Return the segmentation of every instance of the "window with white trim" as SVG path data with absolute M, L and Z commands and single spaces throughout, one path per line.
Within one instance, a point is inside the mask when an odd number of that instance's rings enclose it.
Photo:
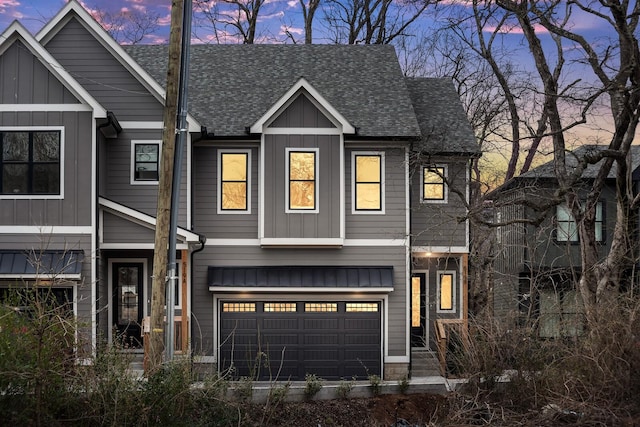
M 299 212 L 307 212 L 318 213 L 318 149 L 308 149 L 286 148 L 286 171 L 287 175 L 286 196 L 286 213 Z
M 448 187 L 446 181 L 448 169 L 446 165 L 429 165 L 422 168 L 422 175 L 421 198 L 422 202 L 442 203 L 446 203 L 448 196 Z
M 456 310 L 455 287 L 455 271 L 437 271 L 437 295 L 438 307 L 437 312 L 453 312 Z
M 157 184 L 159 179 L 160 151 L 161 142 L 153 141 L 132 141 L 132 169 L 131 184 Z
M 35 195 L 49 196 L 54 195 L 61 195 L 62 181 L 62 130 L 28 129 L 30 130 L 0 130 L 0 195 L 6 196 Z
M 384 213 L 384 180 L 383 180 L 385 168 L 384 161 L 384 153 L 380 152 L 352 152 L 352 186 L 353 192 L 352 197 L 353 213 Z
M 250 181 L 250 151 L 246 150 L 218 150 L 218 213 L 250 213 L 250 201 L 249 197 Z

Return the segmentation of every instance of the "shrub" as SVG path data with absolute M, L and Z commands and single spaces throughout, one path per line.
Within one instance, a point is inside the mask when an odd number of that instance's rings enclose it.
M 314 374 L 305 374 L 305 388 L 304 393 L 306 398 L 309 399 L 316 395 L 323 387 L 323 380 L 319 378 Z

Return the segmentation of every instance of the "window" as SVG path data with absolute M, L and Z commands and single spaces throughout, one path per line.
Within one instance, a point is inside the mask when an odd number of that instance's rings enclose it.
M 0 167 L 1 171 L 0 194 L 13 196 L 26 195 L 61 195 L 62 182 L 61 165 L 62 141 L 62 130 L 0 130 Z
M 539 292 L 539 317 L 538 330 L 539 336 L 544 337 L 578 336 L 582 334 L 584 329 L 584 316 L 582 300 L 579 293 L 575 290 L 566 290 L 551 288 L 549 289 L 541 289 Z
M 378 303 L 346 303 L 345 310 L 347 312 L 379 312 L 379 307 Z
M 450 312 L 455 310 L 455 291 L 454 287 L 455 281 L 455 276 L 454 272 L 448 271 L 440 271 L 438 274 L 438 312 Z
M 305 303 L 305 309 L 304 307 L 305 312 L 337 312 L 337 303 Z
M 223 305 L 223 312 L 256 312 L 256 303 L 246 303 L 242 302 L 228 303 L 224 302 Z
M 297 312 L 297 303 L 293 302 L 294 303 L 264 303 L 264 312 Z
M 570 242 L 574 243 L 579 241 L 577 225 L 571 212 L 565 204 L 561 204 L 556 207 L 556 240 L 560 242 Z M 604 224 L 603 205 L 601 201 L 596 204 L 595 223 L 595 236 L 597 242 L 604 242 Z
M 160 143 L 147 141 L 132 141 L 132 184 L 158 184 L 159 176 Z
M 446 184 L 447 170 L 446 166 L 438 165 L 431 165 L 422 168 L 422 200 L 429 202 L 447 202 L 447 186 Z
M 219 150 L 218 191 L 219 196 L 218 205 L 218 213 L 250 213 L 250 203 L 248 194 L 250 186 L 249 175 L 250 151 L 235 151 Z
M 384 157 L 383 153 L 353 153 L 352 161 L 353 177 L 353 194 L 352 201 L 354 210 L 360 213 L 367 212 L 375 212 L 379 213 L 383 212 L 384 194 L 383 182 L 384 170 Z
M 317 149 L 313 150 L 301 150 L 287 149 L 287 161 L 288 183 L 286 188 L 287 196 L 287 205 L 286 212 L 297 211 L 310 211 L 316 213 L 318 212 L 317 201 L 318 188 L 317 183 L 317 157 L 318 153 Z

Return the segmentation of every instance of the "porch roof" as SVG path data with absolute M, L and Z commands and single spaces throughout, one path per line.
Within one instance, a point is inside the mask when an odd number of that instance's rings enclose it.
M 208 270 L 208 281 L 209 289 L 218 291 L 243 290 L 254 290 L 258 291 L 283 289 L 302 288 L 306 291 L 328 289 L 335 291 L 342 290 L 346 292 L 351 291 L 365 291 L 388 292 L 393 291 L 393 267 L 333 266 L 275 266 L 221 267 L 210 266 Z
M 36 251 L 14 250 L 0 250 L 0 278 L 14 278 L 57 277 L 71 279 L 79 279 L 81 274 L 82 264 L 84 258 L 84 254 L 82 250 L 54 250 Z

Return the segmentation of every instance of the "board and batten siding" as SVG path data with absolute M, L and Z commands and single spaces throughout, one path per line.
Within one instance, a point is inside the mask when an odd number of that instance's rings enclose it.
M 0 55 L 0 103 L 7 104 L 78 104 L 78 100 L 31 52 L 22 42 L 16 41 Z
M 136 121 L 155 121 L 162 120 L 163 105 L 121 64 L 112 55 L 76 18 L 72 18 L 65 25 L 53 38 L 46 43 L 45 47 L 60 64 L 65 67 L 84 88 L 106 109 L 113 112 L 119 120 Z
M 194 178 L 193 191 L 194 214 L 193 225 L 194 231 L 206 235 L 208 239 L 258 239 L 258 212 L 259 208 L 258 199 L 258 150 L 256 146 L 252 148 L 235 145 L 203 146 L 195 147 L 193 153 L 193 174 Z M 219 183 L 218 170 L 219 150 L 223 150 L 243 152 L 250 151 L 251 162 L 250 167 L 250 182 L 251 186 L 249 190 L 250 205 L 251 209 L 249 213 L 244 212 L 238 213 L 226 212 L 222 214 L 218 214 L 218 189 Z
M 208 355 L 212 355 L 215 347 L 213 340 L 214 330 L 218 325 L 213 313 L 213 293 L 208 289 L 207 274 L 209 266 L 270 266 L 280 265 L 357 266 L 394 266 L 394 290 L 388 294 L 388 336 L 385 338 L 389 356 L 406 356 L 407 323 L 406 252 L 404 247 L 347 247 L 340 249 L 262 249 L 256 246 L 250 247 L 230 246 L 220 247 L 206 246 L 204 250 L 194 256 L 194 272 L 192 290 L 192 310 L 194 318 L 192 333 L 193 349 L 197 352 L 201 351 Z M 303 295 L 273 294 L 255 293 L 255 299 L 260 300 L 265 298 L 302 301 L 306 299 L 321 300 L 323 294 L 311 293 Z M 330 292 L 326 295 L 333 299 L 348 300 L 352 297 L 349 293 L 338 294 Z
M 101 195 L 113 201 L 155 217 L 157 213 L 157 203 L 158 187 L 157 183 L 151 184 L 132 184 L 132 141 L 160 143 L 162 139 L 162 129 L 152 130 L 137 130 L 125 129 L 119 134 L 117 139 L 108 139 L 101 142 L 104 146 L 105 156 L 100 159 L 100 169 L 104 171 L 104 175 L 106 182 L 104 189 Z M 178 225 L 185 226 L 187 218 L 187 149 L 185 145 L 182 165 Z
M 293 128 L 297 127 L 302 128 L 336 128 L 334 124 L 304 95 L 299 95 L 269 126 L 269 128 Z
M 0 197 L 0 225 L 9 225 L 88 226 L 92 223 L 91 209 L 92 191 L 91 187 L 92 165 L 92 116 L 90 112 L 55 112 L 40 111 L 36 112 L 0 112 L 0 127 L 26 127 L 36 129 L 44 127 L 60 127 L 64 129 L 62 142 L 64 147 L 63 156 L 64 167 L 62 171 L 64 182 L 63 192 L 64 198 L 11 199 L 6 196 Z
M 347 239 L 407 239 L 407 200 L 406 161 L 404 148 L 376 148 L 372 147 L 352 148 L 346 150 L 345 161 L 345 230 Z M 384 213 L 368 212 L 354 213 L 352 207 L 352 193 L 354 189 L 354 181 L 352 167 L 352 159 L 353 153 L 383 153 L 385 174 L 383 178 L 384 186 Z
M 411 208 L 411 233 L 413 246 L 462 247 L 467 246 L 467 225 L 465 220 L 459 221 L 466 217 L 467 211 L 464 202 L 456 192 L 452 191 L 452 187 L 466 196 L 467 192 L 467 164 L 463 162 L 456 162 L 449 160 L 441 160 L 433 159 L 433 164 L 440 165 L 446 165 L 448 178 L 450 184 L 447 189 L 448 193 L 446 203 L 432 202 L 422 202 L 421 198 L 422 176 L 422 165 L 412 165 Z
M 264 180 L 264 238 L 339 238 L 341 214 L 340 197 L 340 166 L 341 150 L 340 137 L 336 135 L 264 135 L 264 170 L 261 174 Z M 316 181 L 318 213 L 285 213 L 287 203 L 285 190 L 287 183 L 286 148 L 301 149 L 318 148 L 317 159 L 318 164 Z

